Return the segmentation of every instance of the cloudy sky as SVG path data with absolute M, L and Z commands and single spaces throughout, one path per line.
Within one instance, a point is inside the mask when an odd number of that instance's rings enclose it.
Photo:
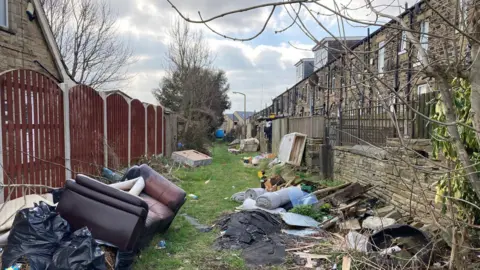
M 231 91 L 239 91 L 247 94 L 247 111 L 260 110 L 276 96 L 295 84 L 295 69 L 294 64 L 302 58 L 314 56 L 310 49 L 315 45 L 296 25 L 279 34 L 274 33 L 291 24 L 292 20 L 285 8 L 277 8 L 264 33 L 254 40 L 247 42 L 232 41 L 216 35 L 201 25 L 192 25 L 194 29 L 204 31 L 207 41 L 215 56 L 215 66 L 226 71 Z M 155 102 L 150 90 L 157 87 L 165 72 L 165 57 L 168 40 L 168 31 L 172 23 L 178 16 L 166 0 L 109 0 L 118 12 L 118 21 L 121 38 L 129 40 L 137 60 L 128 71 L 133 75 L 133 79 L 124 89 L 128 94 L 145 102 Z M 250 37 L 260 30 L 269 14 L 271 8 L 265 8 L 226 17 L 208 24 L 213 28 L 224 34 L 240 38 Z M 181 12 L 193 19 L 198 19 L 198 10 L 205 18 L 228 11 L 269 2 L 264 0 L 171 0 Z M 325 9 L 318 7 L 314 7 L 318 13 L 317 18 L 331 33 L 338 35 L 365 36 L 367 32 L 366 28 L 344 22 L 344 30 L 340 31 L 338 20 Z M 319 40 L 330 35 L 315 22 L 305 11 L 301 16 L 308 29 Z M 363 8 L 348 12 L 357 19 L 368 20 L 376 19 L 369 11 Z M 390 0 L 376 0 L 377 5 L 396 5 L 388 9 L 389 13 L 398 14 L 402 11 L 397 7 L 405 4 Z M 232 104 L 231 111 L 243 110 L 243 97 L 230 93 Z M 349 9 L 364 5 L 364 0 L 336 0 L 337 5 L 348 4 Z M 334 4 L 333 0 L 326 0 L 324 4 L 333 8 Z M 376 30 L 372 26 L 371 31 Z

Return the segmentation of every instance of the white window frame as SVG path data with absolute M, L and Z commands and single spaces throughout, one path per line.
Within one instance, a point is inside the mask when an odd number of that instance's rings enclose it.
M 419 96 L 426 93 L 430 92 L 429 86 L 426 82 L 425 84 L 418 85 L 417 88 L 417 95 L 419 95 Z
M 1 3 L 1 1 L 5 2 L 5 12 L 4 17 L 5 15 L 5 26 L 0 20 L 0 27 L 3 28 L 7 28 L 9 27 L 9 23 L 8 10 L 9 10 L 8 5 L 8 0 L 0 0 Z M 1 17 L 1 13 L 0 15 Z
M 378 64 L 377 62 L 378 69 L 378 73 L 381 75 L 383 75 L 385 66 L 385 41 L 381 41 L 380 43 L 379 41 L 378 60 Z
M 398 54 L 402 54 L 406 53 L 407 47 L 407 40 L 406 31 L 404 31 L 406 30 L 402 31 L 400 44 L 400 50 Z
M 420 46 L 424 49 L 425 53 L 428 53 L 428 41 L 429 25 L 429 21 L 427 20 L 423 20 L 420 24 L 420 36 L 419 43 L 420 41 Z M 421 60 L 420 51 L 419 52 L 418 50 L 417 55 L 418 62 L 413 65 L 416 66 L 417 66 L 421 64 Z

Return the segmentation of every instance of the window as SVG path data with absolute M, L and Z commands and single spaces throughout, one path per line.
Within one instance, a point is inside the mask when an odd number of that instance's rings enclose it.
M 379 43 L 378 60 L 378 72 L 381 73 L 384 71 L 385 61 L 385 42 L 383 41 Z
M 423 85 L 418 85 L 417 89 L 418 95 L 427 94 L 425 93 L 429 92 L 429 88 L 428 84 L 421 84 Z
M 407 40 L 406 31 L 402 31 L 401 41 L 400 46 L 400 52 L 398 53 L 402 53 L 406 52 L 407 46 Z
M 315 70 L 320 68 L 324 66 L 327 63 L 328 59 L 328 43 L 325 43 L 322 47 L 315 51 L 315 57 L 314 62 Z
M 428 51 L 428 38 L 429 26 L 429 22 L 427 21 L 422 21 L 420 27 L 420 45 L 424 50 L 426 54 Z M 421 56 L 419 51 L 417 54 L 417 58 L 419 62 L 421 60 Z
M 7 14 L 8 4 L 8 0 L 0 0 L 0 27 L 8 27 L 8 18 Z

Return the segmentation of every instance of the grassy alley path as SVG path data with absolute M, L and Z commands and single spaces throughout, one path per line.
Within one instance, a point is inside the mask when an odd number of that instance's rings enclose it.
M 256 187 L 260 184 L 256 175 L 259 169 L 247 168 L 242 164 L 242 156 L 228 153 L 225 144 L 215 144 L 213 150 L 213 163 L 208 166 L 192 169 L 181 169 L 174 174 L 183 181 L 179 184 L 188 194 L 192 193 L 198 196 L 198 200 L 188 199 L 175 219 L 172 225 L 165 235 L 157 235 L 153 240 L 150 247 L 143 251 L 135 266 L 135 269 L 244 269 L 244 264 L 238 253 L 230 252 L 216 252 L 212 247 L 213 242 L 219 234 L 218 229 L 208 233 L 200 233 L 179 214 L 185 213 L 196 218 L 203 224 L 212 225 L 222 213 L 233 210 L 239 204 L 230 200 L 231 195 L 251 187 Z M 157 249 L 153 247 L 161 240 L 166 240 L 167 249 Z M 208 184 L 204 183 L 209 180 Z

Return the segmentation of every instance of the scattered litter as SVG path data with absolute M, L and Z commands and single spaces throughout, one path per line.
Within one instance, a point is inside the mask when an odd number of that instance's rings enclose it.
M 23 268 L 23 264 L 18 263 L 16 264 L 11 266 L 5 269 L 6 270 L 21 270 Z
M 266 193 L 265 189 L 261 188 L 250 188 L 252 189 L 247 189 L 245 192 L 245 197 L 248 198 L 255 200 L 261 195 L 265 193 Z
M 312 259 L 323 259 L 329 261 L 330 261 L 330 255 L 313 254 L 300 252 L 297 252 L 293 254 L 299 257 L 306 259 L 306 264 L 303 266 L 306 268 L 313 268 L 319 265 L 316 264 L 314 266 L 314 261 L 313 263 Z
M 188 194 L 188 197 L 192 198 L 194 200 L 198 200 L 198 196 L 194 194 Z
M 315 235 L 320 233 L 319 232 L 318 230 L 310 229 L 297 230 L 293 229 L 285 229 L 281 231 L 287 234 L 302 237 Z
M 250 139 L 241 140 L 240 143 L 240 149 L 238 149 L 242 152 L 256 152 L 258 149 L 260 143 L 259 143 L 258 139 L 254 138 L 250 138 Z
M 385 255 L 387 255 L 399 252 L 402 250 L 399 246 L 394 246 L 389 248 L 388 248 L 381 251 L 380 254 Z
M 383 218 L 371 216 L 372 217 L 368 217 L 363 221 L 362 226 L 362 228 L 366 229 L 370 229 L 376 231 L 378 231 L 382 229 L 395 224 L 396 220 L 389 218 Z
M 344 256 L 342 260 L 342 270 L 349 270 L 351 269 L 352 259 L 350 256 Z
M 119 182 L 122 178 L 123 176 L 116 173 L 109 169 L 104 167 L 103 169 L 102 167 L 102 176 L 104 177 L 112 183 L 117 182 Z
M 208 180 L 204 182 L 206 183 L 204 184 L 208 184 L 210 181 L 210 180 Z
M 182 214 L 181 216 L 185 217 L 186 220 L 200 232 L 208 232 L 212 230 L 212 227 L 199 223 L 197 219 L 186 214 Z
M 243 203 L 245 200 L 246 196 L 246 192 L 238 192 L 234 194 L 231 197 L 232 200 L 235 201 L 239 203 Z M 226 199 L 228 199 L 227 197 Z
M 356 250 L 358 251 L 368 253 L 371 248 L 370 249 L 369 239 L 368 237 L 364 235 L 354 231 L 350 231 L 346 236 L 346 245 L 348 249 Z
M 358 220 L 359 219 L 352 219 L 348 220 L 339 224 L 340 229 L 343 230 L 360 230 L 361 228 L 360 224 Z
M 155 248 L 158 249 L 165 249 L 166 247 L 166 241 L 164 240 L 160 240 L 156 246 Z
M 232 186 L 232 189 L 235 189 L 235 186 Z
M 205 166 L 210 164 L 212 163 L 212 159 L 211 157 L 197 151 L 193 150 L 188 150 L 184 151 L 180 151 L 174 152 L 172 154 L 172 159 L 177 162 L 183 164 L 187 165 L 191 167 Z
M 320 224 L 320 223 L 310 217 L 301 215 L 300 214 L 292 213 L 286 212 L 288 213 L 281 213 L 282 220 L 288 225 L 292 226 L 303 227 L 312 227 L 317 228 Z
M 230 146 L 236 145 L 240 144 L 240 140 L 238 139 L 236 139 L 232 141 L 229 145 Z

